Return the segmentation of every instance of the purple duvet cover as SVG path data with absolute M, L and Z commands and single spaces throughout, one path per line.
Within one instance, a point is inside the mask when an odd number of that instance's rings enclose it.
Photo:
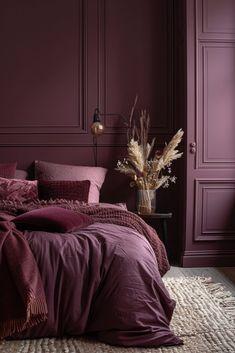
M 35 257 L 41 276 L 48 308 L 48 320 L 13 336 L 10 338 L 32 338 L 69 335 L 74 336 L 81 335 L 85 333 L 94 334 L 99 340 L 113 345 L 134 346 L 146 346 L 175 345 L 183 343 L 170 330 L 169 325 L 175 305 L 174 301 L 170 298 L 159 273 L 157 260 L 154 251 L 147 239 L 135 230 L 128 227 L 112 224 L 95 222 L 84 229 L 71 233 L 59 233 L 40 231 L 25 231 L 24 234 Z

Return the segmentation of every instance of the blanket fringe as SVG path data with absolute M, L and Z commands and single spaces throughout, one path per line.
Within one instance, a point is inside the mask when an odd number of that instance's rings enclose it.
M 22 332 L 24 330 L 32 327 L 39 324 L 40 323 L 47 320 L 48 316 L 48 312 L 47 307 L 43 298 L 36 298 L 29 295 L 28 298 L 28 303 L 26 313 L 26 318 L 15 319 L 7 320 L 3 322 L 0 322 L 0 339 L 2 339 L 16 333 Z
M 25 322 L 25 319 L 14 319 L 5 321 L 4 323 L 0 323 L 0 339 L 3 339 L 12 335 L 12 334 L 21 332 L 26 329 L 34 326 L 39 324 L 47 319 L 47 314 L 43 314 L 39 317 L 40 316 L 35 317 L 31 317 L 31 318 L 30 322 Z

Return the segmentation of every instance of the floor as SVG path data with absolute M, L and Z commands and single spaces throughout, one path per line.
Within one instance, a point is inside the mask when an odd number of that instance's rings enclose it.
M 213 281 L 218 283 L 222 283 L 226 289 L 232 293 L 235 297 L 235 267 L 215 267 L 185 268 L 172 266 L 170 270 L 168 271 L 164 277 L 187 277 L 196 276 L 211 277 Z

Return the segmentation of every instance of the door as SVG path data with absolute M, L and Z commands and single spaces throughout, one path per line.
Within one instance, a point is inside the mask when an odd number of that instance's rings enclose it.
M 187 48 L 187 132 L 186 136 L 187 144 L 186 196 L 184 247 L 182 255 L 182 266 L 235 265 L 235 0 L 186 0 Z

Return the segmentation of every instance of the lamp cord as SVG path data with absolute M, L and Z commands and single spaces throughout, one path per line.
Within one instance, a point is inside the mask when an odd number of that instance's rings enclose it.
M 93 135 L 93 150 L 94 158 L 95 166 L 97 166 L 98 152 L 98 145 L 97 136 Z

